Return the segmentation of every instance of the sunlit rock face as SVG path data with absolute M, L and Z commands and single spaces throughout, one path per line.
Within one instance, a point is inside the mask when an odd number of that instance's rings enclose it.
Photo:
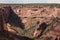
M 36 21 L 38 21 L 43 22 L 41 21 L 45 22 L 49 22 L 52 17 L 56 18 L 57 16 L 59 19 L 60 10 L 59 12 L 60 8 L 55 7 L 51 7 L 49 6 L 47 7 L 40 7 L 42 8 L 36 7 L 20 7 L 22 8 L 17 7 L 14 9 L 13 9 L 16 14 L 20 17 L 21 17 L 22 21 L 25 25 L 26 28 L 27 27 L 27 29 L 29 28 L 29 26 L 33 25 L 33 24 L 30 23 L 34 20 L 33 19 Z M 28 28 L 27 25 L 28 25 L 29 23 L 29 25 Z M 30 21 L 31 22 L 29 22 L 29 21 Z

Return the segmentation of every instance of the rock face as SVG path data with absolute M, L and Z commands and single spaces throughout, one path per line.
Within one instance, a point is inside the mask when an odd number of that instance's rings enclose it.
M 60 8 L 54 7 L 52 8 L 49 5 L 48 7 L 42 7 L 42 8 L 39 8 L 39 7 L 34 7 L 34 8 L 30 7 L 28 8 L 28 7 L 19 8 L 18 6 L 17 8 L 13 9 L 15 13 L 17 14 L 19 17 L 21 17 L 22 21 L 25 24 L 25 29 L 27 27 L 28 30 L 29 26 L 31 27 L 32 24 L 31 25 L 32 21 L 34 21 L 35 20 L 37 22 L 37 21 L 40 21 L 41 22 L 43 21 L 43 22 L 49 22 L 50 20 L 53 16 L 55 18 L 60 16 L 58 16 L 60 14 L 58 10 L 60 10 Z M 29 26 L 28 25 L 29 25 Z
M 17 34 L 18 35 L 26 36 L 30 38 L 33 38 L 33 35 L 34 35 L 34 37 L 39 37 L 40 38 L 41 36 L 42 40 L 44 40 L 45 39 L 48 40 L 48 38 L 51 38 L 51 40 L 55 40 L 57 38 L 57 35 L 59 37 L 58 39 L 60 38 L 60 29 L 59 29 L 60 27 L 59 27 L 60 26 L 59 24 L 60 24 L 60 8 L 58 8 L 54 6 L 55 7 L 47 6 L 47 7 L 44 7 L 42 6 L 42 7 L 32 7 L 31 5 L 30 7 L 27 6 L 27 7 L 25 7 L 23 6 L 23 7 L 20 7 L 20 6 L 11 6 L 12 9 L 12 11 L 10 10 L 10 12 L 9 12 L 9 9 L 8 8 L 4 9 L 6 13 L 6 12 L 11 14 L 9 14 L 9 17 L 8 17 L 8 23 L 7 23 L 7 26 L 9 28 L 8 30 L 11 31 Z M 44 27 L 44 25 L 43 26 L 41 26 L 42 23 L 44 23 L 48 25 L 47 27 Z M 41 28 L 44 28 L 44 29 L 41 29 Z M 13 29 L 12 31 L 11 29 Z M 15 30 L 16 32 L 14 32 Z M 12 11 L 14 11 L 12 12 Z M 15 13 L 13 14 L 13 13 Z M 12 28 L 10 29 L 10 28 Z M 38 28 L 40 28 L 38 29 Z M 7 10 L 6 10 L 7 9 Z M 5 15 L 5 14 L 4 14 Z M 42 34 L 41 34 L 42 33 Z

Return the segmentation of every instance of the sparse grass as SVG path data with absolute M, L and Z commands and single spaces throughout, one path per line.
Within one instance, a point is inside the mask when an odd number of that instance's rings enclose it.
M 35 23 L 37 22 L 34 23 L 30 26 L 33 26 L 27 30 L 24 30 L 23 36 L 27 36 L 33 38 L 33 34 L 38 25 L 38 24 Z

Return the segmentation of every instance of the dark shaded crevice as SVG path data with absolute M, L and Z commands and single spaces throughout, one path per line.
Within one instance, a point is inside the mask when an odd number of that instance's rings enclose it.
M 8 23 L 9 23 L 14 26 L 16 27 L 20 27 L 20 28 L 24 29 L 24 23 L 23 25 L 22 21 L 20 17 L 17 16 L 19 15 L 16 15 L 14 11 L 13 11 L 11 7 L 10 8 L 10 14 L 8 18 Z
M 55 40 L 58 40 L 58 38 L 55 38 Z
M 48 26 L 44 21 L 40 26 L 39 24 L 39 28 L 36 30 L 42 30 L 40 34 L 40 36 L 39 34 L 37 38 L 40 38 L 38 37 L 42 36 L 42 34 L 44 31 Z

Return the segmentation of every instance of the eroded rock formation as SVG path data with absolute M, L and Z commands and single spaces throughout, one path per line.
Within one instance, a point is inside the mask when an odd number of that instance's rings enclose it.
M 16 33 L 15 35 L 22 35 L 22 36 L 26 36 L 30 38 L 33 38 L 33 37 L 39 37 L 41 39 L 42 38 L 42 40 L 47 39 L 48 40 L 49 38 L 52 38 L 52 40 L 56 40 L 58 36 L 58 39 L 60 39 L 60 29 L 59 29 L 60 27 L 59 27 L 60 25 L 59 24 L 60 24 L 60 8 L 58 8 L 54 6 L 54 7 L 50 7 L 50 6 L 44 7 L 42 6 L 42 7 L 25 7 L 23 6 L 23 7 L 18 6 L 17 7 L 15 6 L 15 7 L 14 6 L 11 6 L 11 10 L 10 7 L 8 7 L 6 6 L 6 7 L 1 7 L 0 9 L 2 9 L 0 10 L 0 17 L 1 19 L 0 20 L 1 22 L 0 22 L 0 25 L 2 23 L 2 25 L 7 24 L 7 26 L 6 27 L 8 28 L 8 34 L 10 35 L 9 32 L 14 32 L 11 35 L 13 35 L 14 33 Z M 4 19 L 2 19 L 3 17 Z M 2 26 L 3 28 L 4 26 Z M 4 15 L 2 16 L 2 15 Z M 47 26 L 47 25 L 49 25 Z M 4 21 L 4 22 L 3 21 Z M 44 24 L 43 23 L 44 23 Z M 43 25 L 42 24 L 43 24 Z M 1 26 L 1 25 L 0 26 Z M 42 26 L 41 25 L 42 25 Z M 3 29 L 4 29 L 4 28 Z M 2 29 L 1 29 L 2 30 Z M 42 33 L 42 34 L 41 34 Z M 34 35 L 34 36 L 33 36 Z

